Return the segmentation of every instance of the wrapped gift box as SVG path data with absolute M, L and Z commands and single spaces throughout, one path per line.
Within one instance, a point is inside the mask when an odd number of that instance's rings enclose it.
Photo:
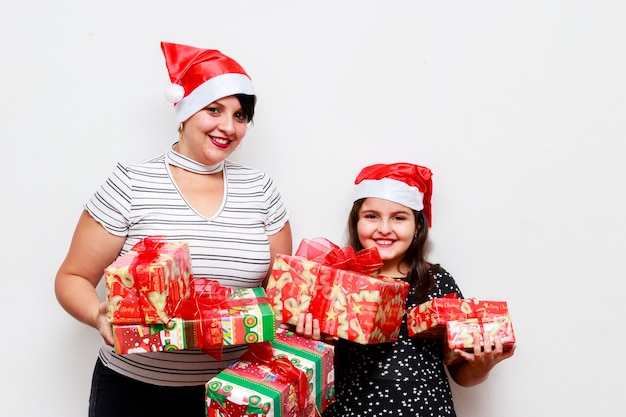
M 439 298 L 435 298 L 407 310 L 407 319 L 408 333 L 410 337 L 443 337 L 446 332 L 446 322 L 454 320 L 464 320 L 470 318 L 483 318 L 496 315 L 504 315 L 508 314 L 508 310 L 507 303 L 503 301 L 491 301 L 479 300 L 474 298 L 462 299 L 458 298 L 456 294 L 449 294 L 444 297 Z
M 334 346 L 321 341 L 311 339 L 299 336 L 292 332 L 279 328 L 276 332 L 276 336 L 275 340 L 271 342 L 276 356 L 279 357 L 283 355 L 289 358 L 291 362 L 305 373 L 311 386 L 310 401 L 315 403 L 317 408 L 320 412 L 324 411 L 335 399 L 335 389 L 334 380 L 335 376 L 334 367 Z
M 499 337 L 502 342 L 504 351 L 510 349 L 516 344 L 515 336 L 511 320 L 509 314 L 503 315 L 496 315 L 483 318 L 472 318 L 460 321 L 447 321 L 446 326 L 447 341 L 448 347 L 443 361 L 447 364 L 454 364 L 462 362 L 464 359 L 453 350 L 459 349 L 472 352 L 474 348 L 474 333 L 480 334 L 480 346 L 484 348 L 483 332 L 486 331 L 490 339 L 489 343 L 493 345 L 494 337 Z
M 199 304 L 206 319 L 199 318 L 195 319 L 190 316 L 186 319 L 175 317 L 166 324 L 139 324 L 113 325 L 114 340 L 116 353 L 123 354 L 129 353 L 212 347 L 216 346 L 237 345 L 274 340 L 276 331 L 274 313 L 263 288 L 228 290 L 227 301 L 217 302 L 214 306 Z M 206 314 L 208 308 L 216 308 L 215 314 Z M 189 302 L 194 303 L 196 299 L 192 298 Z
M 186 242 L 167 242 L 163 236 L 153 236 L 139 241 L 129 252 L 114 261 L 104 272 L 106 285 L 109 322 L 116 324 L 135 324 L 142 323 L 149 324 L 158 323 L 163 324 L 169 322 L 179 301 L 188 298 L 190 294 L 190 280 L 192 276 L 191 263 L 188 245 Z
M 206 383 L 207 417 L 235 417 L 253 415 L 261 415 L 269 417 L 317 417 L 334 398 L 334 386 L 333 347 L 322 342 L 304 338 L 278 328 L 275 342 L 267 345 L 269 350 L 263 351 L 264 343 L 253 345 L 243 356 Z
M 320 321 L 320 329 L 324 333 L 363 344 L 389 342 L 397 340 L 409 288 L 409 284 L 403 281 L 379 276 L 375 276 L 371 273 L 381 266 L 380 258 L 376 249 L 350 253 L 349 248 L 342 248 L 322 239 L 322 248 L 313 255 L 310 244 L 319 244 L 320 240 L 302 242 L 295 256 L 277 255 L 267 287 L 268 296 L 276 311 L 280 312 L 283 322 L 295 325 L 299 314 L 309 312 Z

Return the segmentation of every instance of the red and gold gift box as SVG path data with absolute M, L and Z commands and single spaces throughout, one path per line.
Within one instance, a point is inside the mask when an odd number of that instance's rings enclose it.
M 470 318 L 483 318 L 496 315 L 503 315 L 508 314 L 508 310 L 507 303 L 503 301 L 491 301 L 479 300 L 474 298 L 462 299 L 458 298 L 457 294 L 449 294 L 440 298 L 435 298 L 407 310 L 407 324 L 409 337 L 443 337 L 446 331 L 446 322 L 456 320 L 464 320 Z
M 149 324 L 158 323 L 163 324 L 168 322 L 173 317 L 174 311 L 180 300 L 190 297 L 190 281 L 192 277 L 191 263 L 188 244 L 184 242 L 167 242 L 164 236 L 151 236 L 140 241 L 128 252 L 114 261 L 104 272 L 106 285 L 109 321 L 114 324 L 133 324 L 142 323 Z
M 186 300 L 182 307 L 190 307 L 191 314 L 186 312 L 184 308 L 178 309 L 176 314 L 186 318 L 175 317 L 166 324 L 137 324 L 113 325 L 115 353 L 121 354 L 198 348 L 202 349 L 219 346 L 237 345 L 274 340 L 276 332 L 274 313 L 263 288 L 252 288 L 231 290 L 225 287 L 221 287 L 214 281 L 206 280 L 199 285 L 205 286 L 208 281 L 214 285 L 210 293 L 213 298 L 208 304 L 203 298 L 205 294 L 193 293 L 192 299 Z M 215 351 L 210 351 L 214 356 L 219 353 Z M 223 291 L 225 295 L 216 295 Z
M 207 417 L 236 417 L 254 415 L 262 415 L 266 417 L 319 417 L 320 413 L 334 400 L 334 386 L 333 347 L 323 342 L 306 339 L 278 328 L 275 342 L 251 345 L 249 351 L 223 371 L 206 383 Z
M 483 333 L 486 331 L 489 336 L 492 346 L 495 337 L 499 337 L 502 342 L 504 350 L 510 350 L 515 344 L 516 340 L 511 320 L 509 314 L 491 316 L 484 318 L 471 318 L 460 321 L 447 321 L 446 326 L 447 340 L 448 348 L 444 357 L 445 364 L 454 364 L 462 362 L 464 359 L 453 350 L 459 349 L 472 352 L 474 348 L 474 334 L 478 333 L 481 347 L 484 347 Z
M 341 248 L 324 239 L 305 240 L 301 242 L 295 256 L 277 255 L 267 287 L 268 296 L 276 311 L 282 315 L 283 322 L 295 325 L 299 314 L 309 312 L 320 321 L 320 329 L 324 333 L 363 344 L 397 341 L 409 287 L 408 283 L 390 278 L 372 275 L 382 264 L 379 254 L 374 247 L 356 253 L 349 247 Z

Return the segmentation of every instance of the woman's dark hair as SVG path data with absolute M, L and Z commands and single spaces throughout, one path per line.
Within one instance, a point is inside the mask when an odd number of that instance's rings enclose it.
M 422 211 L 413 210 L 417 229 L 417 234 L 407 250 L 404 257 L 401 262 L 401 266 L 407 268 L 407 279 L 411 287 L 415 289 L 415 298 L 420 301 L 425 299 L 434 284 L 433 269 L 438 265 L 432 265 L 425 259 L 428 251 L 428 238 L 429 226 L 427 218 Z M 356 252 L 364 249 L 359 240 L 357 230 L 357 225 L 359 218 L 359 211 L 365 199 L 358 199 L 353 205 L 348 217 L 347 227 L 348 245 L 353 247 Z
M 255 111 L 256 97 L 255 95 L 235 94 L 240 103 L 243 112 L 246 116 L 249 124 L 253 119 Z

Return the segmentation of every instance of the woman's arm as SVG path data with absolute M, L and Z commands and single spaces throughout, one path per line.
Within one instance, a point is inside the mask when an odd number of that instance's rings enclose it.
M 104 269 L 112 263 L 118 256 L 126 238 L 111 234 L 85 211 L 82 212 L 77 225 L 66 257 L 58 271 L 55 280 L 55 293 L 60 304 L 68 313 L 81 322 L 98 329 L 107 344 L 113 345 L 113 338 L 110 324 L 107 319 L 107 305 L 99 297 L 95 289 L 104 274 Z

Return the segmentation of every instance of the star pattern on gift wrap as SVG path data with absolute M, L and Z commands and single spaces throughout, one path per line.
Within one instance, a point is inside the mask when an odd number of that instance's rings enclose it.
M 339 313 L 340 312 L 331 307 L 326 313 L 326 316 L 328 320 L 335 320 L 337 316 Z

